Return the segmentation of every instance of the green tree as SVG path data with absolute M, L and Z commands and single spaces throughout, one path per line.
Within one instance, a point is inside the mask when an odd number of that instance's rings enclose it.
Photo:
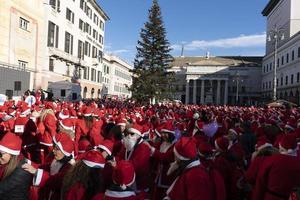
M 171 49 L 170 44 L 166 38 L 166 29 L 165 29 L 161 13 L 161 10 L 157 0 L 153 0 L 153 4 L 149 11 L 148 20 L 145 24 L 140 33 L 140 39 L 136 48 L 137 52 L 134 62 L 133 77 L 133 83 L 130 89 L 132 92 L 134 99 L 141 102 L 149 102 L 149 100 L 154 98 L 158 100 L 166 99 L 170 97 L 172 90 L 171 84 L 175 79 L 174 74 L 168 71 L 170 64 L 173 60 L 173 58 L 170 54 Z

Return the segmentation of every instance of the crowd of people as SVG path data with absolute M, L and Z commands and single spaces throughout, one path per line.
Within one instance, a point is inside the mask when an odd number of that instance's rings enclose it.
M 298 144 L 300 137 L 300 108 L 241 107 L 225 106 L 185 105 L 177 103 L 142 105 L 132 102 L 108 101 L 62 102 L 41 100 L 39 94 L 34 105 L 30 106 L 23 101 L 6 101 L 0 108 L 0 199 L 56 199 L 79 200 L 83 199 L 100 200 L 114 200 L 118 199 L 131 200 L 142 200 L 146 199 L 161 200 L 287 200 L 300 200 L 300 151 Z

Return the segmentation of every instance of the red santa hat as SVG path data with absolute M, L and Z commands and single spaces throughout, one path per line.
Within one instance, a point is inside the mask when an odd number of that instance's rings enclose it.
M 175 134 L 175 129 L 173 124 L 172 121 L 166 121 L 168 122 L 164 123 L 160 131 L 160 132 L 164 132 L 168 133 Z
M 95 168 L 104 168 L 105 163 L 105 159 L 104 158 L 100 152 L 95 150 L 91 150 L 89 151 L 84 154 L 82 159 L 83 163 L 85 163 L 88 167 Z
M 66 156 L 71 156 L 73 154 L 74 146 L 72 139 L 65 133 L 59 133 L 54 136 L 53 139 L 54 144 L 58 146 L 62 153 Z
M 62 109 L 60 113 L 59 114 L 59 118 L 64 119 L 71 117 L 70 116 L 69 110 L 67 109 Z
M 127 122 L 127 120 L 125 118 L 121 117 L 119 117 L 116 121 L 116 125 L 122 126 L 126 126 Z
M 20 108 L 20 115 L 22 116 L 26 116 L 30 114 L 31 112 L 30 108 L 27 103 L 23 103 L 21 107 Z
M 91 142 L 90 144 L 89 140 L 85 139 L 81 139 L 78 143 L 78 153 L 82 153 L 80 154 L 84 153 L 91 148 Z
M 288 152 L 286 153 L 294 153 L 296 151 L 297 147 L 297 142 L 295 136 L 291 134 L 286 134 L 288 135 L 284 135 L 279 143 L 279 148 L 284 150 Z
M 268 140 L 265 136 L 260 136 L 262 137 L 259 137 L 255 146 L 255 147 L 257 150 L 258 151 L 259 151 L 267 147 L 271 147 L 273 146 Z
M 59 123 L 65 130 L 70 130 L 74 131 L 75 129 L 75 127 L 74 120 L 70 118 L 65 118 L 67 119 L 60 120 Z
M 216 149 L 223 151 L 227 151 L 229 146 L 229 142 L 228 138 L 224 137 L 220 137 L 215 140 L 215 145 Z
M 119 161 L 113 171 L 112 178 L 115 184 L 120 185 L 123 190 L 127 189 L 126 188 L 126 186 L 129 186 L 133 184 L 135 180 L 135 173 L 133 165 L 131 162 L 123 160 L 122 160 L 120 161 Z
M 22 141 L 20 137 L 10 132 L 7 132 L 3 137 L 1 141 L 0 142 L 0 150 L 9 154 L 14 155 L 18 155 L 20 154 Z
M 92 116 L 92 111 L 91 107 L 86 107 L 83 111 L 83 116 L 87 117 Z
M 45 109 L 50 109 L 54 110 L 56 107 L 54 103 L 52 102 L 46 102 L 45 105 Z
M 129 128 L 128 128 L 127 132 L 128 130 L 128 132 L 136 134 L 140 136 L 144 136 L 142 135 L 143 129 L 143 127 L 136 123 L 135 123 Z
M 112 154 L 114 143 L 110 140 L 105 140 L 101 142 L 98 146 L 98 148 L 99 148 L 105 151 L 111 156 Z
M 297 125 L 296 124 L 296 120 L 294 119 L 289 119 L 286 124 L 284 128 L 292 130 L 292 131 L 295 130 L 295 129 Z
M 14 108 L 10 107 L 6 110 L 8 111 L 6 112 L 8 115 L 15 116 L 16 112 L 16 110 Z
M 174 149 L 174 153 L 177 158 L 181 160 L 189 160 L 194 159 L 197 155 L 197 150 L 195 142 L 192 138 L 183 137 L 175 144 Z
M 206 158 L 212 157 L 213 153 L 213 148 L 209 143 L 203 142 L 201 143 L 200 144 L 198 148 L 199 155 Z

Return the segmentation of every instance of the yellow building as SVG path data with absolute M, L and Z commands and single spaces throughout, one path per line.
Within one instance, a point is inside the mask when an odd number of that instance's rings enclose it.
M 30 72 L 30 78 L 29 85 L 22 85 L 22 92 L 29 88 L 30 89 L 38 89 L 41 81 L 39 77 L 41 77 L 39 74 L 44 64 L 45 56 L 45 48 L 46 44 L 45 41 L 46 33 L 44 25 L 44 13 L 43 0 L 0 0 L 0 66 L 10 68 L 20 68 Z M 14 81 L 14 77 L 7 77 L 7 80 Z

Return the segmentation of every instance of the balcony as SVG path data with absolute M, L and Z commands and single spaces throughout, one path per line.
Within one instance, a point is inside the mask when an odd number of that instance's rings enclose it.
M 80 61 L 80 59 L 74 56 L 70 55 L 70 54 L 56 48 L 50 47 L 49 48 L 49 53 L 51 57 L 57 58 L 69 63 L 76 64 L 81 64 Z

